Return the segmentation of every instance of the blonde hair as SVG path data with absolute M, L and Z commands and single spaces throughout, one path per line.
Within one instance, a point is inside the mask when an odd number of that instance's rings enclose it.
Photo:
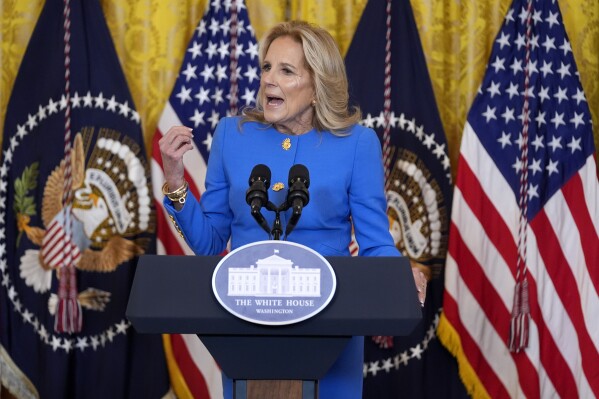
M 346 74 L 345 65 L 335 41 L 327 31 L 315 25 L 300 21 L 291 21 L 278 24 L 271 29 L 260 43 L 259 62 L 262 67 L 266 53 L 273 41 L 280 37 L 289 37 L 301 44 L 303 49 L 305 64 L 313 80 L 315 95 L 314 114 L 312 124 L 317 131 L 329 131 L 336 135 L 346 134 L 350 127 L 361 120 L 361 110 L 357 107 L 349 107 L 348 83 Z M 256 106 L 244 109 L 242 122 L 255 121 L 265 123 L 261 87 L 258 93 Z

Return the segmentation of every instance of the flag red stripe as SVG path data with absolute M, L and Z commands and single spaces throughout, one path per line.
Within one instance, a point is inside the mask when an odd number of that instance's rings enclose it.
M 545 322 L 542 313 L 539 301 L 537 300 L 530 301 L 531 311 L 531 316 L 536 324 L 538 330 L 538 334 L 540 358 L 541 363 L 559 396 L 564 398 L 572 395 L 572 393 L 578 391 L 577 385 L 573 374 Z M 530 277 L 529 282 L 529 292 L 530 298 L 538 298 L 538 293 L 536 281 Z
M 188 352 L 188 348 L 181 336 L 177 334 L 170 335 L 174 358 L 175 358 L 188 387 L 194 398 L 199 399 L 210 398 L 210 394 L 207 388 L 207 384 L 205 379 Z
M 484 227 L 487 235 L 508 266 L 514 279 L 516 274 L 517 248 L 516 244 L 508 227 L 503 220 L 497 210 L 494 204 L 488 197 L 482 187 L 477 177 L 466 160 L 462 155 L 459 158 L 459 164 L 460 172 L 457 177 L 456 185 L 462 193 L 465 200 L 469 207 Z
M 460 337 L 461 344 L 463 351 L 472 367 L 477 371 L 477 375 L 483 385 L 491 397 L 504 398 L 510 397 L 509 393 L 492 369 L 477 344 L 462 323 L 458 310 L 458 306 L 454 299 L 449 295 L 444 295 L 443 309 L 444 313 Z
M 494 286 L 486 277 L 480 264 L 465 244 L 456 225 L 453 222 L 450 226 L 450 239 L 449 252 L 453 258 L 460 260 L 460 270 L 468 270 L 460 275 L 462 280 L 476 299 L 488 320 L 504 343 L 508 341 L 510 324 L 510 310 L 502 306 L 502 300 Z M 521 379 L 520 386 L 527 398 L 536 398 L 540 396 L 538 389 L 538 373 L 528 357 L 515 354 L 511 354 Z
M 576 282 L 563 251 L 559 241 L 545 213 L 542 209 L 530 223 L 537 237 L 537 242 L 544 243 L 539 247 L 539 251 L 545 265 L 546 270 L 553 282 L 559 297 L 572 322 L 577 333 L 583 370 L 595 395 L 599 395 L 599 378 L 597 378 L 598 366 L 595 361 L 599 358 L 599 354 L 586 328 L 581 303 L 581 299 Z
M 581 200 L 584 196 L 583 184 L 579 173 L 577 173 L 563 186 L 562 191 L 580 235 L 581 245 L 583 252 L 588 273 L 595 288 L 595 292 L 599 292 L 599 236 L 593 224 L 591 216 L 587 206 L 582 206 Z

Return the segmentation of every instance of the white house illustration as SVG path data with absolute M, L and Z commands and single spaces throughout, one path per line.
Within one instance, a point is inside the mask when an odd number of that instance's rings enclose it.
M 293 265 L 293 261 L 277 256 L 278 250 L 274 250 L 274 255 L 266 258 L 257 260 L 254 266 L 236 268 L 232 267 L 228 269 L 228 296 L 300 296 L 317 297 L 321 296 L 320 284 L 321 270 L 317 268 L 301 268 Z

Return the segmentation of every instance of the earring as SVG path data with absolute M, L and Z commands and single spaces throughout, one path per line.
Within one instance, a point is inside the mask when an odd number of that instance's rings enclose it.
M 314 98 L 311 103 L 312 106 L 314 107 L 316 105 L 316 101 Z

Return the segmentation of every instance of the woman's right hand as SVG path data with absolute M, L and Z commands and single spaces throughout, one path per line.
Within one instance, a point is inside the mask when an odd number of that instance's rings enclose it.
M 192 129 L 184 126 L 173 126 L 167 132 L 159 141 L 159 146 L 162 158 L 162 164 L 165 180 L 170 191 L 175 190 L 183 185 L 185 181 L 184 174 L 183 155 L 188 151 L 193 149 L 193 138 Z

